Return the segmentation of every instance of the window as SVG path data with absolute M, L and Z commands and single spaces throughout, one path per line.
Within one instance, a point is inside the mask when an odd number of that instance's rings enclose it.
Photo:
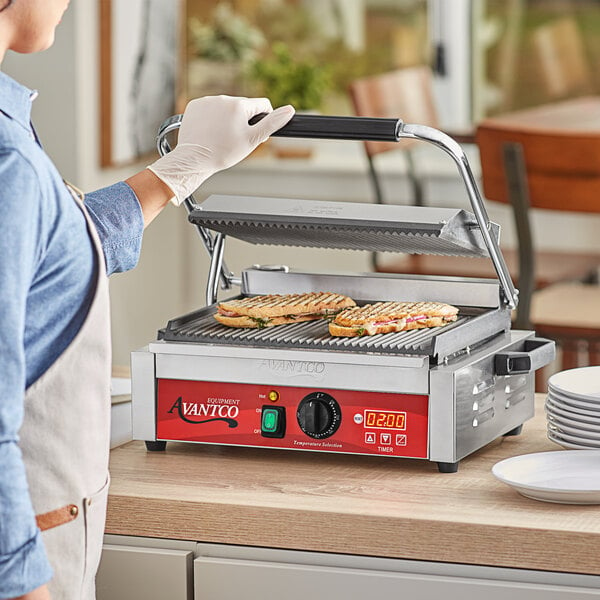
M 442 112 L 447 105 L 444 121 L 460 127 L 474 123 L 487 116 L 596 92 L 599 84 L 600 50 L 600 3 L 595 0 L 452 0 L 430 0 L 429 9 L 432 35 L 433 63 L 437 70 L 438 97 Z
M 330 114 L 349 114 L 351 110 L 347 95 L 347 84 L 351 79 L 407 66 L 427 64 L 434 70 L 437 99 L 442 126 L 453 130 L 470 129 L 483 117 L 560 99 L 596 92 L 600 84 L 600 2 L 593 0 L 187 0 L 187 97 L 214 93 L 267 94 L 275 104 L 292 103 L 299 109 L 317 109 Z
M 187 0 L 188 34 L 188 96 L 216 93 L 267 94 L 275 105 L 291 103 L 299 109 L 350 114 L 351 108 L 346 94 L 349 80 L 366 75 L 428 62 L 429 49 L 426 0 L 229 0 Z

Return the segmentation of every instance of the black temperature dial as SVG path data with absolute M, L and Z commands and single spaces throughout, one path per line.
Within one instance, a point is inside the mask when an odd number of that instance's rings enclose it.
M 332 436 L 337 430 L 341 422 L 341 413 L 340 406 L 333 397 L 326 393 L 322 392 L 313 392 L 302 399 L 298 406 L 297 413 L 297 420 L 300 427 L 304 433 L 313 438 L 320 439 L 326 438 Z

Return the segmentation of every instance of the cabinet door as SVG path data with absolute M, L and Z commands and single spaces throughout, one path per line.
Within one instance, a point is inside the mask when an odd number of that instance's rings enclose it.
M 96 581 L 97 600 L 193 600 L 192 572 L 193 556 L 192 551 L 113 545 L 105 544 Z
M 339 599 L 350 600 L 411 598 L 421 600 L 507 600 L 589 600 L 600 598 L 600 589 L 499 580 L 412 573 L 396 573 L 371 569 L 345 568 L 290 563 L 199 557 L 194 562 L 195 600 L 264 600 L 268 598 L 277 598 L 281 600 L 326 600 Z

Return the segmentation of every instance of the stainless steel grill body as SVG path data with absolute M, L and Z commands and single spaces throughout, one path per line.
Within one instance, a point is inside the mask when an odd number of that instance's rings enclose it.
M 133 393 L 135 400 L 133 414 L 133 437 L 147 441 L 156 440 L 155 401 L 155 380 L 168 379 L 219 382 L 225 390 L 228 383 L 266 384 L 272 386 L 299 386 L 314 390 L 344 390 L 428 395 L 429 403 L 428 459 L 442 464 L 455 464 L 469 454 L 500 436 L 513 430 L 533 416 L 534 374 L 497 375 L 494 370 L 495 358 L 501 352 L 521 352 L 526 341 L 534 336 L 532 332 L 513 331 L 500 335 L 480 349 L 461 356 L 446 364 L 431 366 L 428 355 L 383 355 L 367 352 L 340 352 L 304 350 L 282 350 L 232 345 L 215 345 L 158 341 L 132 355 Z
M 156 440 L 156 381 L 164 379 L 187 381 L 216 382 L 225 390 L 232 384 L 304 387 L 316 391 L 341 390 L 424 395 L 428 397 L 428 459 L 443 465 L 456 466 L 459 460 L 499 436 L 516 429 L 533 415 L 534 375 L 536 367 L 550 361 L 553 355 L 553 343 L 541 345 L 541 356 L 533 357 L 524 372 L 503 372 L 498 357 L 529 356 L 533 332 L 510 330 L 510 311 L 499 304 L 498 281 L 383 275 L 336 275 L 265 271 L 253 268 L 243 272 L 243 291 L 247 296 L 268 290 L 272 293 L 293 293 L 297 288 L 306 291 L 333 288 L 346 294 L 360 287 L 365 297 L 358 302 L 370 302 L 371 297 L 388 300 L 425 295 L 444 302 L 462 297 L 460 317 L 457 322 L 438 328 L 355 338 L 333 338 L 327 334 L 325 322 L 308 322 L 262 329 L 227 329 L 214 320 L 215 305 L 172 320 L 160 333 L 159 340 L 132 355 L 134 438 L 149 441 Z
M 204 400 L 186 404 L 193 411 L 215 412 L 219 401 L 222 416 L 200 421 L 179 416 L 194 427 L 210 424 L 198 436 L 195 429 L 189 441 L 286 448 L 259 423 L 234 442 L 219 430 L 214 435 L 205 433 L 218 421 L 221 428 L 237 427 L 237 404 L 250 397 L 249 423 L 254 423 L 269 397 L 250 386 L 272 386 L 276 402 L 277 389 L 306 393 L 298 405 L 284 407 L 295 428 L 290 447 L 326 451 L 380 453 L 356 441 L 362 433 L 362 414 L 377 413 L 377 401 L 382 403 L 380 414 L 395 415 L 392 403 L 401 402 L 410 416 L 411 401 L 420 406 L 417 421 L 418 450 L 394 455 L 435 460 L 442 471 L 454 471 L 462 458 L 501 435 L 515 433 L 533 413 L 534 373 L 554 358 L 554 344 L 527 331 L 511 331 L 511 312 L 519 300 L 499 248 L 499 227 L 489 220 L 465 154 L 456 142 L 435 129 L 391 119 L 361 119 L 341 117 L 297 117 L 277 135 L 339 139 L 387 139 L 414 138 L 432 143 L 451 155 L 462 178 L 473 210 L 350 204 L 288 199 L 212 196 L 198 206 L 191 197 L 186 200 L 190 220 L 197 228 L 211 259 L 206 294 L 206 308 L 170 321 L 154 342 L 132 355 L 133 435 L 157 450 L 168 439 L 189 440 L 172 428 L 185 397 L 198 395 Z M 445 327 L 347 339 L 330 337 L 325 322 L 308 322 L 263 329 L 228 329 L 213 320 L 219 285 L 225 290 L 238 283 L 242 296 L 329 291 L 348 295 L 360 304 L 381 301 L 440 301 L 460 308 L 459 320 Z M 238 280 L 224 264 L 225 242 L 229 236 L 254 244 L 490 257 L 499 279 L 483 279 L 372 274 L 328 274 L 293 272 L 286 267 L 256 267 L 245 269 Z M 319 397 L 339 395 L 349 403 L 335 408 L 339 430 L 309 431 L 301 424 L 301 405 L 315 395 Z M 161 155 L 170 150 L 165 136 L 179 127 L 180 115 L 169 119 L 158 134 Z M 327 437 L 327 443 L 301 441 L 302 431 L 312 437 Z M 230 387 L 239 397 L 217 398 Z M 158 428 L 175 436 L 156 436 Z M 310 416 L 313 424 L 321 417 L 316 413 Z M 161 407 L 161 392 L 169 401 Z M 343 415 L 351 430 L 339 422 Z M 403 443 L 396 431 L 398 448 Z

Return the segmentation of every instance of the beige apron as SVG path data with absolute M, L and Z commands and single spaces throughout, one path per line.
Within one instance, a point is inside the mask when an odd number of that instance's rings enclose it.
M 108 287 L 103 253 L 95 229 L 83 204 L 77 200 L 86 218 L 89 233 L 94 242 L 99 266 L 96 291 L 86 320 L 73 341 L 46 373 L 26 390 L 25 415 L 20 437 L 34 511 L 38 514 L 47 513 L 56 516 L 68 511 L 69 516 L 56 526 L 56 519 L 43 534 L 43 540 L 55 575 L 49 585 L 53 600 L 89 600 L 95 598 L 95 576 L 100 557 L 105 519 L 108 488 L 108 459 L 110 436 L 110 333 Z

